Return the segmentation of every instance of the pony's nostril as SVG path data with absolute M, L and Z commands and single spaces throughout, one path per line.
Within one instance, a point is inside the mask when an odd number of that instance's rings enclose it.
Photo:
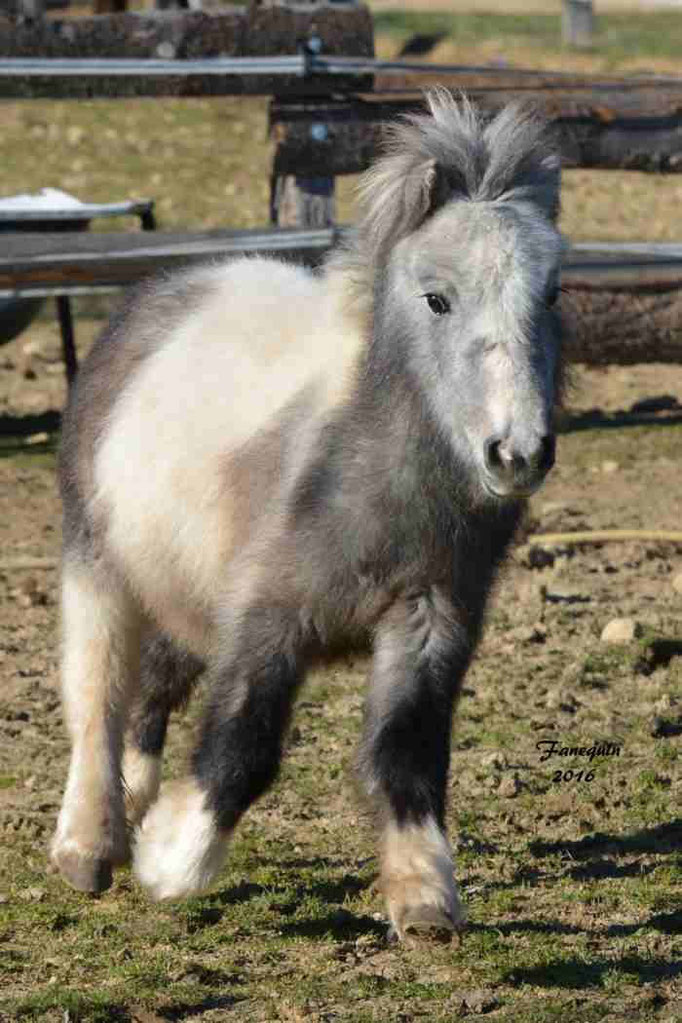
M 501 482 L 521 487 L 527 487 L 536 484 L 552 468 L 555 458 L 555 438 L 553 434 L 548 434 L 536 440 L 533 447 L 524 453 L 514 448 L 512 439 L 508 437 L 493 436 L 484 441 L 484 456 L 486 471 Z
M 490 437 L 484 443 L 484 457 L 486 468 L 490 471 L 494 472 L 502 470 L 504 466 L 501 449 L 502 441 L 500 437 Z
M 484 455 L 486 468 L 491 472 L 499 476 L 512 474 L 519 469 L 519 459 L 511 449 L 509 443 L 505 438 L 493 436 L 484 443 Z

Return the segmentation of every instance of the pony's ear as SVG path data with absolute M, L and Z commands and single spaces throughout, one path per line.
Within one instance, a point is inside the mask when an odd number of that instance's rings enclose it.
M 415 230 L 429 217 L 435 213 L 457 195 L 466 193 L 466 184 L 461 173 L 457 168 L 444 166 L 435 159 L 424 160 L 414 169 L 406 184 L 406 190 L 412 187 L 415 191 L 414 195 L 405 194 L 405 207 L 410 213 L 407 226 L 410 231 Z
M 452 180 L 453 172 L 444 169 L 435 158 L 417 158 L 409 152 L 391 154 L 378 161 L 361 179 L 359 194 L 363 215 L 359 227 L 369 248 L 373 262 L 380 262 L 386 250 L 402 238 L 416 230 L 454 194 L 458 183 Z
M 442 169 L 435 159 L 429 159 L 420 162 L 405 176 L 402 194 L 399 198 L 399 206 L 396 210 L 399 215 L 400 233 L 407 233 L 415 230 L 446 201 L 447 185 Z
M 537 184 L 535 188 L 537 202 L 553 222 L 557 222 L 560 211 L 561 160 L 559 153 L 552 153 L 541 161 Z
M 428 193 L 428 201 L 421 222 L 434 213 L 448 202 L 458 190 L 462 190 L 462 183 L 456 179 L 457 175 L 452 168 L 445 168 L 434 159 L 426 162 L 424 166 L 424 180 Z

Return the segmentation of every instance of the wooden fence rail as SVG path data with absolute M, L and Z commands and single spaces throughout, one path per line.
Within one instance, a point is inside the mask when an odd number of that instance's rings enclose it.
M 213 231 L 189 235 L 170 232 L 49 235 L 32 234 L 4 235 L 0 258 L 0 299 L 76 295 L 119 289 L 159 270 L 242 254 L 293 255 L 311 265 L 318 264 L 328 250 L 342 238 L 348 229 Z M 594 365 L 652 362 L 682 363 L 682 246 L 614 245 L 575 245 L 565 257 L 561 280 L 567 293 L 562 301 L 571 326 L 568 358 Z

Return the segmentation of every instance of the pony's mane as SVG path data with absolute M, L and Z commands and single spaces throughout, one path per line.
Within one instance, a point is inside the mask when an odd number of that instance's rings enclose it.
M 357 228 L 347 245 L 330 260 L 329 269 L 344 271 L 355 295 L 365 305 L 371 298 L 374 277 L 393 245 L 416 229 L 449 199 L 467 198 L 473 201 L 522 200 L 536 204 L 543 214 L 554 221 L 558 215 L 560 159 L 547 122 L 531 110 L 514 103 L 506 107 L 491 120 L 486 120 L 463 95 L 456 99 L 445 89 L 439 88 L 426 93 L 427 113 L 410 115 L 386 127 L 384 155 L 362 176 L 358 190 L 360 217 Z

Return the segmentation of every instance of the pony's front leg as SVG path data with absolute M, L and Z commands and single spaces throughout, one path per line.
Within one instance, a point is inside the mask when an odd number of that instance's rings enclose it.
M 278 771 L 284 732 L 289 719 L 292 701 L 301 676 L 301 647 L 296 615 L 274 608 L 256 608 L 236 617 L 236 623 L 222 639 L 222 652 L 216 664 L 209 667 L 211 687 L 201 736 L 193 758 L 193 769 L 190 777 L 162 788 L 160 797 L 143 819 L 134 850 L 134 868 L 139 879 L 156 899 L 183 897 L 200 892 L 211 886 L 225 859 L 228 837 L 245 810 L 270 786 Z
M 127 861 L 129 850 L 121 778 L 121 760 L 123 737 L 129 704 L 139 662 L 140 622 L 138 609 L 122 583 L 78 556 L 65 559 L 62 587 L 63 642 L 62 691 L 65 716 L 73 747 L 66 789 L 51 850 L 53 859 L 64 878 L 78 890 L 99 892 L 112 883 L 112 867 Z
M 361 762 L 366 786 L 376 804 L 381 822 L 381 887 L 384 893 L 393 932 L 402 938 L 409 930 L 456 930 L 466 919 L 455 882 L 452 856 L 444 825 L 445 802 L 453 706 L 473 643 L 447 598 L 435 590 L 409 597 L 393 606 L 382 622 L 377 634 Z

